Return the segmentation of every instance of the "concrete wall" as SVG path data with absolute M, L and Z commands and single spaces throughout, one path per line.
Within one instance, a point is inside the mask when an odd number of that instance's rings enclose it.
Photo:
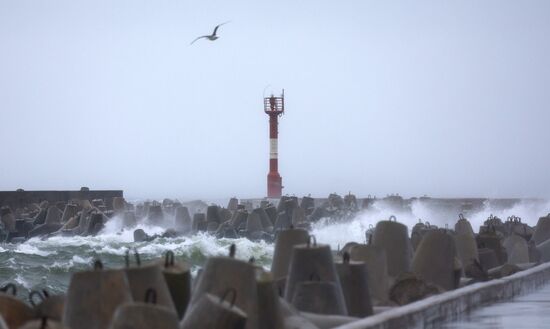
M 448 292 L 400 307 L 393 308 L 384 312 L 349 324 L 337 327 L 337 329 L 379 329 L 436 328 L 441 321 L 456 319 L 460 314 L 474 309 L 483 305 L 513 298 L 513 297 L 530 292 L 541 286 L 550 282 L 550 264 L 543 264 L 527 270 L 517 273 L 508 277 L 476 284 Z
M 86 199 L 90 200 L 95 199 L 101 199 L 110 200 L 115 197 L 123 197 L 123 190 L 79 190 L 77 191 L 0 191 L 0 206 L 9 206 L 13 209 L 24 206 L 30 203 L 38 203 L 42 201 L 56 202 L 59 201 L 67 201 L 71 199 Z

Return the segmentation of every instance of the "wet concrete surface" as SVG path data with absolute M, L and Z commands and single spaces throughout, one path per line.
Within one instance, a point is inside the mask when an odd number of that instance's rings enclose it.
M 464 315 L 457 320 L 452 322 L 442 324 L 437 327 L 445 329 L 529 329 L 550 328 L 550 285 L 546 285 L 531 294 L 525 295 L 506 302 L 498 303 L 483 307 Z

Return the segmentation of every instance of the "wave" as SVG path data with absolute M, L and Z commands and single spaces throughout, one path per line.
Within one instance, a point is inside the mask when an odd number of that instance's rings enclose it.
M 254 242 L 245 238 L 235 239 L 220 239 L 205 233 L 201 233 L 186 237 L 168 238 L 158 238 L 149 242 L 133 242 L 133 229 L 141 228 L 148 234 L 152 235 L 164 232 L 165 228 L 151 225 L 141 224 L 135 228 L 122 230 L 110 221 L 102 232 L 96 236 L 53 237 L 43 240 L 35 237 L 19 244 L 5 244 L 0 251 L 0 286 L 10 281 L 18 284 L 20 297 L 26 298 L 30 290 L 46 288 L 54 293 L 61 293 L 67 290 L 71 274 L 75 272 L 90 269 L 93 261 L 97 258 L 101 259 L 106 268 L 120 268 L 125 266 L 124 255 L 129 248 L 137 248 L 142 262 L 159 261 L 168 250 L 174 252 L 177 261 L 184 261 L 190 265 L 194 275 L 208 257 L 226 255 L 231 244 L 236 244 L 236 257 L 247 261 L 253 256 L 259 266 L 270 267 L 273 251 L 273 245 L 265 242 Z

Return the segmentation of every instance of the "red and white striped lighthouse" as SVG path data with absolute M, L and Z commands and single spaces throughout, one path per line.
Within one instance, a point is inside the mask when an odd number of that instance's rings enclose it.
M 280 97 L 275 97 L 273 94 L 269 97 L 264 98 L 264 112 L 269 115 L 269 121 L 270 129 L 269 133 L 270 143 L 269 170 L 267 178 L 267 196 L 270 198 L 279 198 L 282 194 L 282 179 L 278 171 L 278 119 L 284 112 L 284 89 Z

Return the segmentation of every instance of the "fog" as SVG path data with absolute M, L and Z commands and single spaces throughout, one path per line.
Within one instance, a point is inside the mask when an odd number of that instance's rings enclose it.
M 262 96 L 286 90 L 286 113 L 280 120 L 279 159 L 285 194 L 324 196 L 332 192 L 383 196 L 390 193 L 405 195 L 504 197 L 549 197 L 550 139 L 550 1 L 463 0 L 445 1 L 230 1 L 48 0 L 0 0 L 0 138 L 1 142 L 0 190 L 77 189 L 84 185 L 94 189 L 123 189 L 128 197 L 224 198 L 265 196 L 268 165 L 268 118 L 263 112 Z M 200 40 L 189 46 L 194 37 L 211 33 L 214 25 L 231 20 L 219 29 L 217 41 Z

